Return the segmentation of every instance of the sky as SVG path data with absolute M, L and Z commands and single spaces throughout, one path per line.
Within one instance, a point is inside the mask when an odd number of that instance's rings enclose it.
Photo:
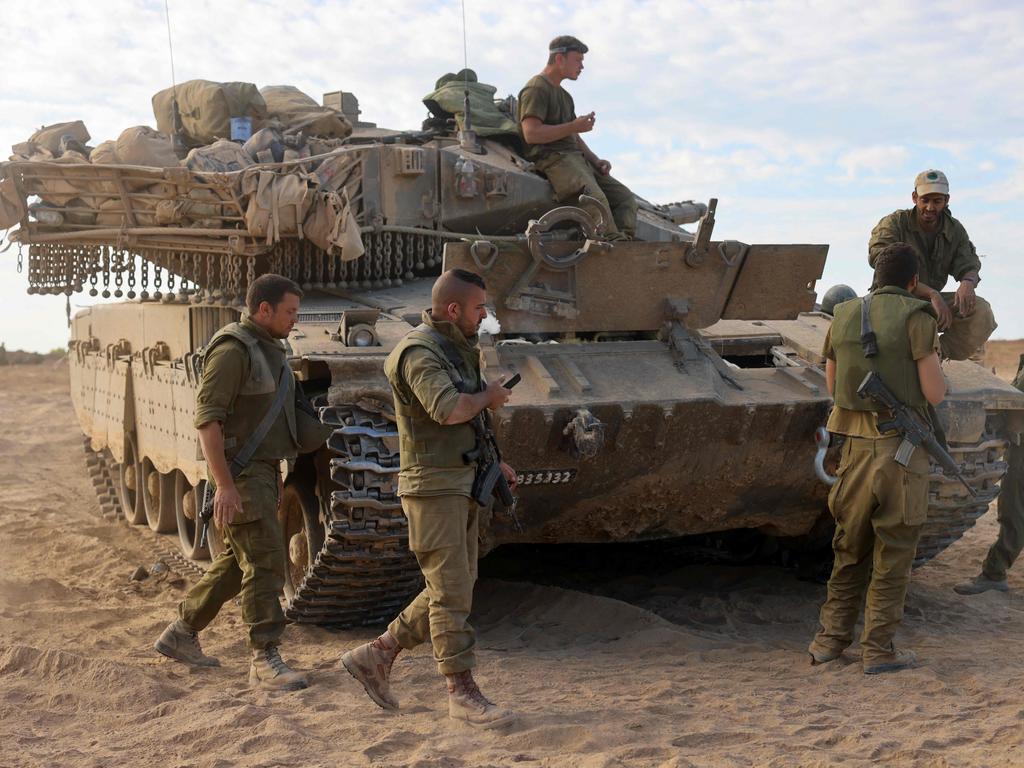
M 928 167 L 945 170 L 951 185 L 950 210 L 966 227 L 983 260 L 978 293 L 992 302 L 999 326 L 993 338 L 1023 338 L 1024 222 L 1019 212 L 1024 194 L 1024 54 L 1024 3 L 881 0 L 698 2 L 686 0 L 521 0 L 505 3 L 465 0 L 468 63 L 502 95 L 514 93 L 543 67 L 550 38 L 573 33 L 590 47 L 580 80 L 567 84 L 580 114 L 594 110 L 598 121 L 586 141 L 636 193 L 655 202 L 718 197 L 715 236 L 752 243 L 829 243 L 830 252 L 818 293 L 839 282 L 863 292 L 871 281 L 865 245 L 879 217 L 909 205 L 914 176 Z M 315 97 L 338 89 L 357 93 L 364 119 L 392 128 L 418 128 L 426 112 L 421 100 L 439 76 L 463 67 L 462 6 L 457 2 L 302 0 L 168 0 L 175 78 L 294 85 Z M 149 99 L 172 82 L 164 1 L 0 0 L 5 40 L 0 49 L 0 154 L 44 124 L 82 118 L 97 144 L 132 125 L 155 124 Z M 0 339 L 7 347 L 43 351 L 66 344 L 65 298 L 28 296 L 13 247 L 0 257 Z M 74 296 L 73 309 L 89 298 Z

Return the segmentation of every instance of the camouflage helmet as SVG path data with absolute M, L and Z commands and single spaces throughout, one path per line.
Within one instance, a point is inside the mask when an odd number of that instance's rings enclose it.
M 823 296 L 820 304 L 822 312 L 832 315 L 836 305 L 858 297 L 855 290 L 849 286 L 844 284 L 837 284 L 828 289 Z

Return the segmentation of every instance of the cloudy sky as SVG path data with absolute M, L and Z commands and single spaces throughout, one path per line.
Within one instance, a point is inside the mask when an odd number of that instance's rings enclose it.
M 871 280 L 865 254 L 869 231 L 882 215 L 909 205 L 913 178 L 922 168 L 941 167 L 951 179 L 951 210 L 964 223 L 983 258 L 981 294 L 993 302 L 1002 339 L 1024 337 L 1024 223 L 1019 212 L 1024 192 L 1023 6 L 1018 2 L 857 0 L 749 2 L 666 0 L 519 0 L 515 4 L 466 0 L 469 64 L 502 94 L 515 92 L 544 65 L 547 41 L 556 34 L 574 33 L 591 47 L 581 79 L 569 85 L 580 113 L 595 110 L 598 122 L 587 143 L 614 164 L 614 174 L 651 201 L 719 198 L 716 235 L 748 242 L 824 242 L 832 246 L 819 292 L 839 281 L 863 290 Z M 459 2 L 303 0 L 169 0 L 176 79 L 244 80 L 262 85 L 293 84 L 316 97 L 339 88 L 358 94 L 364 118 L 392 128 L 417 128 L 425 113 L 421 100 L 439 75 L 462 68 L 463 44 Z M 44 124 L 83 118 L 96 142 L 115 137 L 126 126 L 154 123 L 149 98 L 172 81 L 163 1 L 0 0 L 4 42 L 0 49 L 0 153 Z M 66 342 L 63 298 L 28 297 L 12 251 L 0 255 L 0 338 L 9 348 L 50 349 Z

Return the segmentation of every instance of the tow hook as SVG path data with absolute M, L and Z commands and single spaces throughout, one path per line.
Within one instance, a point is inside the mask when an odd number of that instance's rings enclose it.
M 586 458 L 592 458 L 597 455 L 604 443 L 605 425 L 586 408 L 577 410 L 576 415 L 563 429 L 563 435 L 571 437 L 570 453 L 577 457 Z
M 829 486 L 835 485 L 837 478 L 826 471 L 824 465 L 824 460 L 830 444 L 830 434 L 825 427 L 818 427 L 815 433 L 815 441 L 817 445 L 817 449 L 814 460 L 814 465 L 815 473 L 820 480 Z

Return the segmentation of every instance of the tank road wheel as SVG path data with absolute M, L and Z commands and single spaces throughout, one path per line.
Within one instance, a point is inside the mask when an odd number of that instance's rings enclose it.
M 170 533 L 176 530 L 177 524 L 174 500 L 174 474 L 163 474 L 158 472 L 150 460 L 147 458 L 142 461 L 141 483 L 144 509 L 149 528 L 158 533 Z
M 286 555 L 285 594 L 289 602 L 299 590 L 302 582 L 324 544 L 325 532 L 319 513 L 319 502 L 313 489 L 304 487 L 299 483 L 292 482 L 285 486 L 280 508 L 278 513 L 284 540 Z
M 140 491 L 141 475 L 141 465 L 139 461 L 134 437 L 128 434 L 126 438 L 124 460 L 118 467 L 118 493 L 122 515 L 129 525 L 138 525 L 146 522 L 146 515 L 143 499 L 143 495 Z
M 181 471 L 175 471 L 174 476 L 174 496 L 177 527 L 181 549 L 185 557 L 194 560 L 205 560 L 210 558 L 209 547 L 199 547 L 200 528 L 196 521 L 200 510 L 206 481 L 201 481 L 198 486 L 192 486 Z M 216 537 L 211 536 L 209 541 Z

